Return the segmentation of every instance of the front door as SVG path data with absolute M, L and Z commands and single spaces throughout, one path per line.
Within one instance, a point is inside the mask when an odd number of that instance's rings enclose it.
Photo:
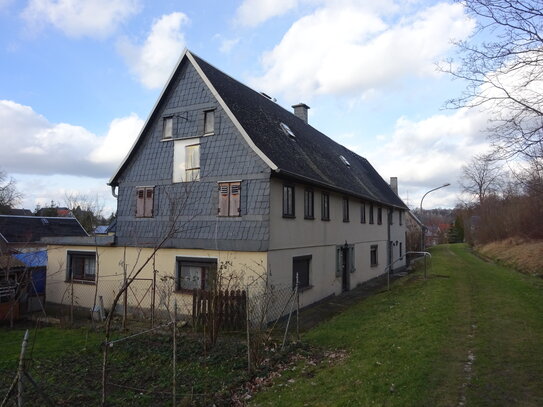
M 348 247 L 341 247 L 341 265 L 342 271 L 341 269 L 342 283 L 342 292 L 348 291 L 350 288 L 349 276 L 350 264 L 350 258 L 349 253 L 350 251 Z

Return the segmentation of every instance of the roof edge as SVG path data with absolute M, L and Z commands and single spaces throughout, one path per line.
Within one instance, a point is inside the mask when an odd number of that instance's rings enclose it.
M 138 135 L 131 148 L 113 175 L 108 182 L 107 185 L 114 186 L 118 185 L 117 182 L 117 178 L 122 170 L 123 170 L 128 161 L 139 142 L 142 136 L 147 128 L 154 113 L 162 99 L 172 80 L 179 68 L 183 60 L 188 53 L 188 49 L 185 47 L 182 52 L 176 64 L 164 86 L 159 96 L 156 100 L 147 118 Z
M 273 161 L 259 149 L 237 119 L 203 71 L 194 58 L 190 51 L 186 50 L 186 55 L 193 65 L 199 75 L 221 106 L 249 146 L 254 151 L 273 171 L 277 171 L 278 169 L 277 165 L 273 163 Z M 221 72 L 223 72 L 217 68 L 213 67 Z

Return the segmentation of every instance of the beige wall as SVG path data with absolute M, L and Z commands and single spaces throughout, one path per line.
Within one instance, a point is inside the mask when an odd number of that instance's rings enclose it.
M 302 292 L 300 300 L 302 307 L 330 295 L 341 293 L 341 277 L 336 277 L 336 246 L 345 244 L 354 245 L 355 271 L 349 275 L 351 288 L 385 272 L 387 261 L 388 229 L 387 231 L 388 208 L 382 207 L 382 225 L 377 225 L 377 204 L 374 204 L 374 224 L 369 224 L 369 203 L 366 204 L 366 224 L 361 224 L 361 200 L 349 198 L 349 222 L 343 222 L 343 195 L 330 192 L 330 221 L 321 221 L 321 190 L 314 188 L 314 220 L 304 219 L 304 185 L 288 183 L 295 186 L 295 218 L 282 218 L 282 193 L 283 181 L 272 178 L 270 214 L 270 249 L 268 259 L 268 268 L 271 274 L 271 281 L 278 285 L 292 284 L 292 258 L 298 256 L 311 255 L 310 288 Z M 405 254 L 405 219 L 401 226 L 398 220 L 398 210 L 394 210 L 395 217 L 391 229 L 391 240 L 401 242 Z M 370 249 L 372 245 L 378 245 L 378 265 L 373 268 L 370 263 Z M 399 244 L 393 247 L 393 261 L 399 257 Z M 395 267 L 405 262 L 398 262 Z
M 48 246 L 48 261 L 46 293 L 46 301 L 59 304 L 71 304 L 71 291 L 73 286 L 74 305 L 91 309 L 94 303 L 95 292 L 103 296 L 105 308 L 109 309 L 113 299 L 123 280 L 123 259 L 129 275 L 132 270 L 138 270 L 152 254 L 152 249 L 127 248 L 119 247 L 64 246 Z M 216 258 L 219 264 L 228 262 L 227 272 L 234 271 L 241 277 L 235 283 L 244 287 L 249 283 L 255 291 L 262 280 L 257 277 L 266 273 L 267 256 L 266 252 L 233 252 L 206 250 L 168 249 L 161 249 L 156 253 L 154 262 L 157 272 L 157 291 L 155 305 L 167 300 L 166 296 L 172 292 L 176 268 L 176 258 L 180 256 L 211 258 Z M 67 274 L 66 267 L 68 251 L 96 252 L 99 276 L 97 284 L 79 283 L 72 283 L 66 282 Z M 138 276 L 139 280 L 135 281 L 130 288 L 128 297 L 129 307 L 134 306 L 139 302 L 142 307 L 149 307 L 151 303 L 151 287 L 153 275 L 153 261 L 150 261 Z M 181 307 L 190 308 L 191 297 L 185 294 L 174 293 Z

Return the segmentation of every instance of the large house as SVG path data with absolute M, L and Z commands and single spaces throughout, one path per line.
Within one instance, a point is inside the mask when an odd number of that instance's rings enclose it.
M 266 280 L 275 286 L 292 286 L 297 279 L 301 291 L 300 304 L 305 306 L 325 297 L 343 292 L 386 272 L 390 265 L 395 269 L 404 267 L 406 206 L 387 182 L 383 180 L 367 160 L 335 142 L 308 124 L 308 106 L 300 102 L 291 113 L 266 95 L 252 90 L 187 50 L 183 54 L 131 150 L 109 183 L 118 202 L 115 235 L 59 241 L 50 239 L 48 281 L 48 301 L 61 302 L 64 283 L 75 282 L 79 306 L 91 306 L 95 290 L 104 295 L 106 305 L 113 287 L 118 287 L 124 272 L 138 269 L 150 255 L 154 259 L 144 267 L 140 277 L 152 279 L 154 271 L 160 275 L 174 277 L 176 295 L 186 295 L 196 288 L 205 289 L 210 277 L 224 266 L 238 274 L 243 285 Z M 97 268 L 104 277 L 96 278 Z

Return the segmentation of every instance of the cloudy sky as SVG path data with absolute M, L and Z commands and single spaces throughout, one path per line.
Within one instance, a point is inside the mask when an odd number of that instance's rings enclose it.
M 14 177 L 24 197 L 23 206 L 31 209 L 54 200 L 62 204 L 66 193 L 80 193 L 101 199 L 108 212 L 116 208 L 107 183 L 134 141 L 184 47 L 251 87 L 271 95 L 285 108 L 302 101 L 311 106 L 309 124 L 370 160 L 383 177 L 398 176 L 402 199 L 415 208 L 424 192 L 447 181 L 454 185 L 427 196 L 424 207 L 453 207 L 458 199 L 457 179 L 461 166 L 473 156 L 486 150 L 484 114 L 471 111 L 443 109 L 446 100 L 459 95 L 464 85 L 437 71 L 436 65 L 455 54 L 452 42 L 468 38 L 476 26 L 459 4 L 443 1 L 405 0 L 310 0 L 166 1 L 120 0 L 0 0 L 0 168 Z

